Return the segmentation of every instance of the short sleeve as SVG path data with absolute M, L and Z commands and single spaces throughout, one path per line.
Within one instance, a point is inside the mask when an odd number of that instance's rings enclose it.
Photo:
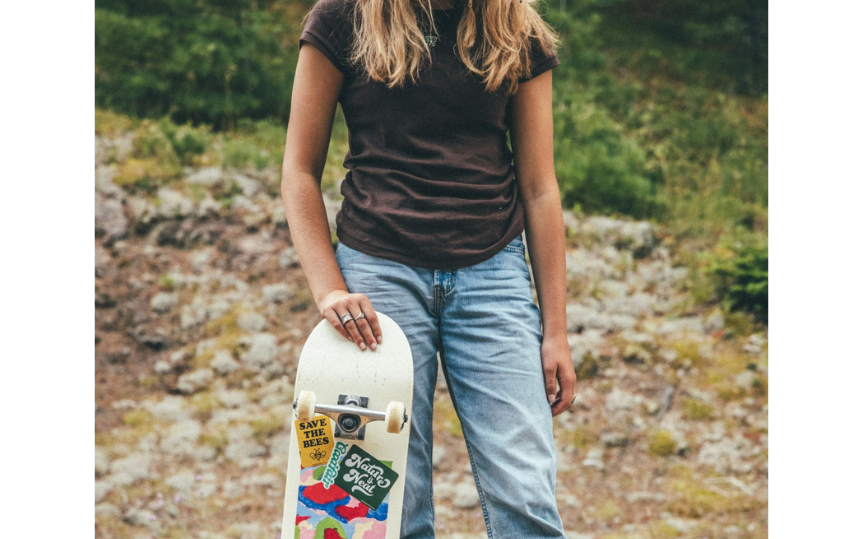
M 322 52 L 341 72 L 348 74 L 351 68 L 348 56 L 353 28 L 352 17 L 347 0 L 318 0 L 309 14 L 303 31 L 299 40 L 299 47 L 304 42 L 310 43 Z
M 530 43 L 531 70 L 529 76 L 519 77 L 519 83 L 527 82 L 543 73 L 561 65 L 555 51 L 548 52 L 544 51 L 539 40 L 535 36 L 531 36 Z

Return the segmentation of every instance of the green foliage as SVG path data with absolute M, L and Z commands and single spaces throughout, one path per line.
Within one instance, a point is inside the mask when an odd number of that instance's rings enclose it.
M 637 64 L 640 70 L 669 75 L 676 79 L 752 95 L 763 95 L 767 90 L 767 0 L 728 0 L 721 2 L 695 2 L 684 0 L 588 0 L 580 4 L 602 15 L 601 32 L 616 51 L 620 59 L 630 66 Z
M 226 135 L 223 146 L 224 162 L 225 166 L 230 166 L 239 168 L 248 165 L 253 166 L 260 170 L 269 165 L 281 165 L 285 144 L 286 131 L 283 124 L 265 120 L 257 121 L 241 120 L 234 132 Z
M 640 218 L 656 214 L 655 188 L 644 175 L 645 153 L 632 138 L 623 136 L 621 127 L 612 120 L 607 112 L 575 94 L 561 98 L 555 110 L 555 164 L 562 199 L 566 205 L 578 204 L 584 211 L 605 213 L 618 212 Z
M 211 143 L 211 134 L 209 129 L 205 127 L 194 128 L 190 123 L 180 126 L 176 125 L 167 118 L 163 118 L 159 125 L 162 132 L 167 138 L 172 148 L 183 164 L 190 165 L 194 164 L 195 157 L 203 154 L 207 150 Z
M 767 101 L 734 93 L 744 86 L 751 70 L 729 71 L 716 65 L 741 66 L 738 48 L 708 45 L 716 38 L 705 33 L 721 16 L 740 17 L 745 9 L 737 4 L 687 6 L 676 0 L 656 0 L 636 5 L 628 0 L 572 0 L 565 12 L 550 7 L 545 16 L 561 37 L 558 53 L 562 65 L 554 70 L 555 165 L 564 203 L 590 212 L 621 213 L 668 223 L 673 235 L 698 238 L 709 245 L 741 226 L 751 232 L 766 233 L 767 205 Z M 652 10 L 678 17 L 668 21 L 653 20 Z M 640 27 L 631 22 L 646 18 L 653 22 Z M 702 59 L 704 63 L 682 61 L 689 56 Z M 654 46 L 650 40 L 662 41 L 662 47 Z M 756 71 L 762 73 L 765 67 L 760 64 Z
M 231 128 L 239 117 L 261 118 L 270 117 L 287 118 L 296 52 L 284 46 L 285 24 L 275 9 L 261 9 L 248 0 L 228 2 L 224 0 L 184 0 L 135 2 L 131 0 L 97 0 L 95 15 L 96 41 L 96 106 L 107 107 L 140 117 L 160 117 L 167 115 L 179 122 L 205 123 L 222 128 Z M 298 24 L 300 18 L 292 16 L 286 20 Z
M 714 409 L 710 404 L 700 400 L 692 398 L 687 398 L 682 403 L 682 414 L 685 419 L 697 420 L 710 419 L 714 414 Z
M 606 213 L 618 212 L 641 218 L 659 214 L 655 187 L 646 175 L 645 165 L 646 153 L 633 138 L 626 135 L 622 126 L 612 118 L 607 109 L 596 103 L 598 92 L 612 84 L 604 55 L 597 50 L 595 33 L 599 17 L 574 18 L 551 10 L 546 17 L 560 34 L 561 40 L 558 53 L 562 65 L 555 70 L 554 77 L 563 81 L 555 85 L 554 132 L 556 173 L 564 204 L 570 206 L 577 205 L 584 211 Z
M 732 257 L 725 259 L 714 257 L 708 271 L 716 280 L 717 291 L 726 309 L 730 311 L 743 311 L 751 313 L 757 321 L 768 323 L 768 250 L 766 242 L 746 245 L 735 245 Z
M 677 445 L 672 434 L 668 431 L 664 430 L 660 430 L 650 434 L 648 441 L 648 452 L 653 455 L 662 457 L 671 455 L 675 453 L 677 449 Z

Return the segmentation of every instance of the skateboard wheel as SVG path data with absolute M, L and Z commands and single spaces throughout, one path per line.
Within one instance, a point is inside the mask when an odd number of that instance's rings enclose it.
M 301 421 L 310 421 L 315 415 L 316 396 L 313 391 L 303 390 L 298 395 L 296 406 L 297 419 Z
M 385 420 L 387 432 L 392 433 L 400 433 L 406 421 L 405 405 L 403 403 L 392 401 L 387 406 Z

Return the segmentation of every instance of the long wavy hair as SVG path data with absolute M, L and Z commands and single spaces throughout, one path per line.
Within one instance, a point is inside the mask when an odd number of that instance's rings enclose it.
M 555 49 L 559 39 L 556 33 L 541 17 L 535 7 L 539 0 L 455 0 L 464 4 L 457 31 L 457 54 L 468 69 L 481 78 L 488 92 L 495 92 L 502 88 L 506 94 L 513 94 L 518 86 L 518 79 L 530 73 L 531 65 L 529 38 L 534 35 L 545 53 Z M 421 28 L 430 28 L 435 32 L 431 0 L 350 0 L 354 5 L 353 14 L 354 39 L 348 61 L 360 67 L 374 80 L 385 84 L 390 88 L 403 86 L 406 81 L 416 82 L 423 67 L 431 63 L 431 51 Z

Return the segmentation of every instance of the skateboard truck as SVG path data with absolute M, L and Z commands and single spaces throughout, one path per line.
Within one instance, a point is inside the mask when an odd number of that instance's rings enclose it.
M 310 421 L 318 412 L 331 418 L 335 422 L 334 436 L 347 439 L 363 440 L 365 433 L 365 425 L 370 422 L 377 421 L 385 421 L 388 433 L 400 433 L 407 421 L 407 415 L 404 403 L 393 401 L 388 404 L 386 411 L 376 411 L 367 409 L 368 398 L 354 395 L 340 395 L 336 405 L 317 404 L 315 392 L 302 390 L 293 405 L 298 421 Z

